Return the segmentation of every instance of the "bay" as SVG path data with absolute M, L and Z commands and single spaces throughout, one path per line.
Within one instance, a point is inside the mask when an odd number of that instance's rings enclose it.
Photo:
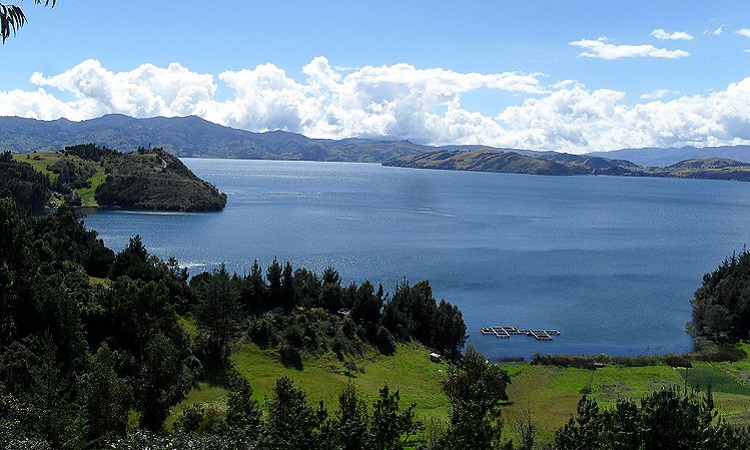
M 230 271 L 246 274 L 256 259 L 265 269 L 274 258 L 321 273 L 328 266 L 336 268 L 346 283 L 369 280 L 392 292 L 399 281 L 429 279 L 436 297 L 456 304 L 462 310 L 472 344 L 490 358 L 529 357 L 534 353 L 607 354 L 618 355 L 659 354 L 691 350 L 691 339 L 684 330 L 691 313 L 690 300 L 704 273 L 712 271 L 727 257 L 744 249 L 750 224 L 750 183 L 720 181 L 611 177 L 562 177 L 389 168 L 371 164 L 184 159 L 185 165 L 229 195 L 226 209 L 218 213 L 163 213 L 104 210 L 87 210 L 86 225 L 98 231 L 108 246 L 119 251 L 138 233 L 151 252 L 165 259 L 173 255 L 194 274 L 226 264 Z M 478 328 L 497 325 L 559 330 L 562 334 L 549 343 L 522 336 L 504 340 L 481 335 Z

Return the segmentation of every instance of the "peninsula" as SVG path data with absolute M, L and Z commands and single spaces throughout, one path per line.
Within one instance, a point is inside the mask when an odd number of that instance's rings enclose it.
M 74 206 L 169 211 L 219 211 L 225 206 L 227 197 L 214 186 L 198 177 L 176 157 L 160 148 L 150 149 L 141 148 L 134 152 L 125 153 L 91 144 L 68 146 L 57 152 L 40 152 L 11 156 L 9 152 L 1 156 L 0 169 L 8 186 L 0 186 L 11 189 L 20 204 L 28 205 L 32 209 L 55 206 L 64 203 Z
M 750 181 L 750 164 L 726 158 L 716 158 L 694 159 L 680 162 L 664 167 L 646 167 L 637 165 L 629 161 L 605 158 L 587 155 L 575 155 L 552 152 L 520 152 L 491 149 L 469 151 L 437 151 L 395 158 L 383 164 L 387 166 L 432 169 L 546 175 L 597 175 L 689 178 Z

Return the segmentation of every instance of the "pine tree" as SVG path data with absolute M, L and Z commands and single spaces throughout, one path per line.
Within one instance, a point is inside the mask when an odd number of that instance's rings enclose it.
M 229 345 L 238 328 L 241 317 L 241 310 L 239 289 L 232 280 L 223 263 L 220 268 L 214 271 L 211 276 L 199 284 L 197 288 L 198 301 L 195 307 L 194 314 L 198 326 L 206 335 L 207 359 L 211 367 L 218 368 L 223 368 L 227 365 L 230 351 Z

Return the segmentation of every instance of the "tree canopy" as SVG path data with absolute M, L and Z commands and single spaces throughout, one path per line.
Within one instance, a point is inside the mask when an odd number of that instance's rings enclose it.
M 693 312 L 693 319 L 689 329 L 697 337 L 703 337 L 718 342 L 728 342 L 732 343 L 750 337 L 750 252 L 745 250 L 739 255 L 733 255 L 725 260 L 715 271 L 704 275 L 702 286 L 697 290 L 692 300 Z

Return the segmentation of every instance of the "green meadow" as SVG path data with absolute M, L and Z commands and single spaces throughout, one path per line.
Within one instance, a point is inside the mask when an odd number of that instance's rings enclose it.
M 553 439 L 554 431 L 575 415 L 577 403 L 585 391 L 603 407 L 613 406 L 619 398 L 638 399 L 666 386 L 680 386 L 705 391 L 710 383 L 719 414 L 731 423 L 750 425 L 750 358 L 732 363 L 692 362 L 693 368 L 673 368 L 664 364 L 643 367 L 607 366 L 595 369 L 567 368 L 523 363 L 503 366 L 509 372 L 512 381 L 508 388 L 509 401 L 503 408 L 502 417 L 506 424 L 506 437 L 514 437 L 514 423 L 530 415 L 539 432 L 539 440 Z M 402 408 L 416 402 L 415 414 L 426 423 L 445 423 L 448 419 L 448 402 L 441 390 L 441 383 L 448 375 L 448 364 L 430 362 L 428 349 L 415 344 L 399 346 L 395 356 L 386 356 L 374 353 L 353 359 L 358 371 L 346 371 L 343 362 L 331 355 L 304 359 L 301 368 L 283 366 L 275 352 L 264 350 L 253 344 L 241 344 L 236 347 L 231 359 L 236 371 L 249 381 L 254 390 L 254 398 L 263 405 L 264 397 L 271 394 L 276 379 L 283 375 L 289 376 L 307 395 L 307 401 L 316 406 L 322 400 L 331 414 L 338 409 L 338 396 L 348 382 L 353 382 L 370 405 L 376 399 L 379 389 L 386 384 L 393 390 L 400 390 Z M 220 410 L 226 409 L 227 389 L 202 383 L 195 386 L 186 399 L 173 409 L 168 425 L 172 424 L 186 407 L 198 403 L 208 404 Z
M 104 168 L 99 164 L 94 163 L 75 156 L 68 155 L 64 156 L 58 153 L 48 152 L 36 152 L 34 153 L 13 155 L 13 159 L 20 162 L 28 163 L 38 171 L 48 176 L 53 183 L 59 175 L 50 171 L 48 167 L 64 158 L 93 167 L 95 171 L 94 175 L 89 179 L 90 183 L 90 187 L 75 189 L 81 199 L 81 207 L 97 207 L 98 205 L 95 199 L 95 193 L 98 186 L 103 183 L 106 177 Z M 62 204 L 63 198 L 53 198 L 52 200 L 58 205 Z

